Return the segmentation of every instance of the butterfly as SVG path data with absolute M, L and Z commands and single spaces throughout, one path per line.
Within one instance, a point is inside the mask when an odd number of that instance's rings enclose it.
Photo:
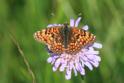
M 87 46 L 88 45 L 92 44 L 95 40 L 95 36 L 91 33 L 87 31 L 77 27 L 71 27 L 67 25 L 69 24 L 64 24 L 61 26 L 52 26 L 47 28 L 40 31 L 35 32 L 34 37 L 37 41 L 45 43 L 48 47 L 49 50 L 56 54 L 60 54 L 64 53 L 71 54 L 75 54 L 83 48 Z

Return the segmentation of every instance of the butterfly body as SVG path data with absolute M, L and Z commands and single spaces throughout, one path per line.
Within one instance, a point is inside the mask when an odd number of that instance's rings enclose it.
M 70 29 L 67 24 L 64 24 L 64 26 L 62 30 L 60 31 L 61 33 L 62 39 L 63 37 L 63 42 L 64 48 L 67 48 L 67 46 L 69 43 L 71 33 L 71 29 L 70 31 L 71 27 Z
M 70 54 L 75 54 L 79 51 L 84 47 L 87 45 L 92 44 L 95 40 L 95 36 L 89 32 L 79 28 L 75 27 L 70 27 L 66 24 L 62 25 L 64 26 L 57 26 L 49 27 L 40 31 L 37 31 L 34 35 L 34 37 L 37 41 L 45 43 L 52 52 L 56 54 L 61 54 L 65 52 L 65 53 Z

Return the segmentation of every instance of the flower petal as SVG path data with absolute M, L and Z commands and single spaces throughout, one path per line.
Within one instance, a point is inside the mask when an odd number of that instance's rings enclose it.
M 76 20 L 75 25 L 75 27 L 78 27 L 79 23 L 81 19 L 81 17 L 80 17 Z
M 71 79 L 71 74 L 66 74 L 65 77 L 67 80 Z
M 84 63 L 90 70 L 94 70 L 93 69 L 92 65 L 88 62 L 84 62 Z
M 76 77 L 77 75 L 77 71 L 75 67 L 74 66 L 73 64 L 73 70 Z
M 57 68 L 53 66 L 53 68 L 52 68 L 54 72 L 58 69 Z
M 80 72 L 81 75 L 85 75 L 85 71 L 83 67 L 82 67 L 80 63 L 78 64 Z
M 51 24 L 47 25 L 47 27 L 52 27 L 53 25 L 54 24 Z
M 64 26 L 61 24 L 51 24 L 47 25 L 48 29 L 49 27 L 60 26 Z
M 57 59 L 54 65 L 56 69 L 57 68 L 58 68 L 61 62 L 61 60 L 59 59 Z
M 71 79 L 71 68 L 70 70 L 68 66 L 66 70 L 66 75 L 65 76 L 67 80 Z
M 48 63 L 51 63 L 52 61 L 52 57 L 49 57 L 47 60 Z
M 74 20 L 75 19 L 70 19 L 70 26 L 73 27 L 74 27 L 74 23 L 75 25 Z
M 82 29 L 87 31 L 89 29 L 88 25 L 86 25 L 82 27 Z
M 62 63 L 64 64 L 61 64 L 59 71 L 60 69 L 60 71 L 64 71 L 65 68 L 67 64 L 66 63 Z
M 101 61 L 101 60 L 100 56 L 95 55 L 96 60 Z
M 99 54 L 99 51 L 91 51 L 93 50 L 85 52 L 85 55 L 88 55 Z
M 98 48 L 102 48 L 102 44 L 98 43 L 94 43 L 93 46 L 93 47 Z
M 97 61 L 90 61 L 92 60 L 88 61 L 93 64 L 92 65 L 95 67 L 98 67 L 99 66 L 99 62 Z

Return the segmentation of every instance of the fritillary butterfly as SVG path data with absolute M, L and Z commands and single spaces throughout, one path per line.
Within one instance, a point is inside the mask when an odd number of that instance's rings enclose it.
M 61 26 L 52 26 L 47 28 L 40 31 L 37 31 L 34 35 L 34 37 L 37 41 L 45 43 L 52 52 L 56 54 L 61 54 L 65 52 L 65 53 L 70 54 L 75 54 L 79 51 L 84 47 L 91 44 L 95 41 L 95 36 L 91 33 L 87 31 L 77 27 L 71 27 L 67 25 L 69 24 L 64 24 Z

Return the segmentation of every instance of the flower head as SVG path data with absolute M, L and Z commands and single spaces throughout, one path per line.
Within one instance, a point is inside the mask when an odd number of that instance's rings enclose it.
M 51 48 L 50 50 L 51 46 L 49 44 L 47 45 L 49 54 L 50 54 L 50 56 L 47 60 L 47 62 L 52 64 L 53 66 L 53 71 L 56 71 L 57 69 L 61 72 L 65 71 L 66 73 L 65 78 L 67 79 L 71 79 L 71 75 L 73 71 L 76 77 L 77 76 L 77 72 L 78 72 L 82 75 L 85 75 L 85 67 L 87 67 L 91 70 L 93 70 L 93 67 L 98 67 L 99 65 L 99 63 L 101 60 L 100 56 L 97 55 L 99 55 L 99 51 L 96 49 L 98 49 L 102 48 L 102 44 L 94 42 L 93 42 L 89 44 L 87 44 L 80 49 L 80 50 L 73 54 L 68 54 L 70 53 L 63 52 L 59 54 L 52 51 L 51 52 Z M 74 19 L 70 19 L 70 26 L 71 28 L 76 27 L 78 27 L 78 25 L 81 19 L 81 17 L 80 17 L 75 21 Z M 61 24 L 51 24 L 46 27 L 50 28 L 48 27 L 60 26 L 64 26 Z M 88 26 L 86 26 L 88 25 L 84 26 L 83 25 L 82 30 L 86 31 L 88 30 Z

